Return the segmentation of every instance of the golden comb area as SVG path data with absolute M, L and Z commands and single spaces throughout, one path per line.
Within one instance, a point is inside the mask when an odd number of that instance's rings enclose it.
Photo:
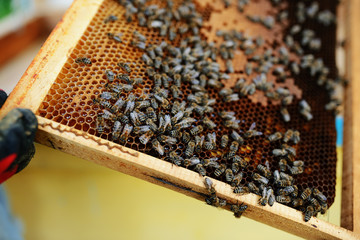
M 215 99 L 214 112 L 204 114 L 218 125 L 214 130 L 205 129 L 200 135 L 216 132 L 218 147 L 214 150 L 204 150 L 193 155 L 202 159 L 216 157 L 220 158 L 218 162 L 231 165 L 220 156 L 228 150 L 230 143 L 225 150 L 219 147 L 221 136 L 225 134 L 231 135 L 232 130 L 223 126 L 223 120 L 216 114 L 222 111 L 235 111 L 237 119 L 241 119 L 239 132 L 246 132 L 254 121 L 257 131 L 261 131 L 264 135 L 245 139 L 237 154 L 248 162 L 248 167 L 243 170 L 244 175 L 241 183 L 245 184 L 252 180 L 251 175 L 259 164 L 265 165 L 265 160 L 269 161 L 271 170 L 277 170 L 279 158 L 272 155 L 272 150 L 280 147 L 280 142 L 269 142 L 266 136 L 279 131 L 283 133 L 288 129 L 295 129 L 301 132 L 301 141 L 296 146 L 296 159 L 305 161 L 304 173 L 294 176 L 300 194 L 307 187 L 316 187 L 325 194 L 329 206 L 333 203 L 335 195 L 336 165 L 336 138 L 334 114 L 323 108 L 330 100 L 324 87 L 320 87 L 306 70 L 297 75 L 292 74 L 290 70 L 286 70 L 288 77 L 283 81 L 279 81 L 277 77 L 270 72 L 266 75 L 275 87 L 286 87 L 295 96 L 293 102 L 287 107 L 292 120 L 287 123 L 283 121 L 280 112 L 280 101 L 270 100 L 264 96 L 264 92 L 256 91 L 255 95 L 242 97 L 237 101 L 226 103 L 218 94 L 220 89 L 206 86 L 210 98 Z M 99 97 L 108 82 L 104 70 L 111 70 L 116 74 L 125 73 L 116 63 L 127 62 L 132 70 L 130 78 L 143 78 L 143 83 L 135 85 L 132 92 L 139 98 L 151 92 L 154 84 L 145 71 L 147 66 L 141 58 L 144 51 L 130 44 L 135 30 L 147 37 L 146 44 L 160 44 L 163 40 L 177 47 L 181 41 L 189 35 L 178 35 L 172 43 L 165 37 L 161 37 L 158 30 L 139 26 L 135 16 L 131 23 L 127 23 L 124 16 L 126 9 L 114 0 L 106 0 L 90 23 L 77 45 L 68 55 L 68 59 L 36 114 L 46 118 L 96 136 L 112 141 L 113 122 L 106 120 L 108 126 L 101 135 L 96 130 L 96 115 L 103 113 L 103 107 L 93 103 L 93 99 Z M 200 31 L 202 38 L 207 41 L 214 41 L 217 45 L 222 42 L 222 38 L 216 36 L 216 31 L 235 29 L 253 37 L 262 36 L 265 43 L 253 54 L 261 54 L 268 48 L 274 49 L 273 54 L 278 54 L 279 47 L 284 46 L 283 38 L 293 20 L 291 13 L 295 7 L 295 3 L 283 3 L 281 7 L 288 7 L 290 13 L 288 21 L 276 24 L 271 31 L 260 24 L 249 21 L 245 15 L 257 15 L 261 16 L 278 13 L 278 9 L 273 7 L 268 0 L 253 1 L 244 8 L 244 12 L 240 14 L 235 5 L 225 9 L 223 1 L 195 1 L 197 11 L 202 15 L 204 23 Z M 330 70 L 330 76 L 336 76 L 335 59 L 335 25 L 326 28 L 314 27 L 319 37 L 323 40 L 322 49 L 314 55 L 321 56 Z M 244 72 L 248 57 L 242 51 L 237 50 L 233 59 L 234 73 L 229 74 L 231 79 L 221 81 L 227 87 L 233 86 L 238 78 L 244 78 L 249 83 L 259 74 L 254 71 L 249 75 Z M 152 149 L 151 141 L 145 145 L 141 144 L 138 137 L 132 132 L 124 146 L 158 157 L 161 157 Z M 313 119 L 307 122 L 299 112 L 298 107 L 301 99 L 306 99 L 312 109 Z M 187 145 L 180 141 L 174 145 L 164 145 L 166 157 L 168 152 L 176 150 L 181 157 Z M 188 95 L 192 93 L 189 83 L 183 82 L 180 89 L 183 93 L 177 101 L 186 101 Z M 109 38 L 107 33 L 121 33 L 122 44 Z M 74 61 L 80 57 L 85 57 L 91 59 L 92 65 L 79 64 Z M 110 14 L 118 17 L 117 21 L 105 23 L 103 22 Z M 225 72 L 225 61 L 218 57 L 217 61 L 220 65 L 220 70 Z M 292 52 L 289 56 L 291 60 L 300 62 L 298 57 Z M 207 168 L 207 176 L 214 177 L 214 169 Z M 131 93 L 123 91 L 120 96 L 125 99 Z M 320 1 L 320 8 L 325 8 L 328 1 Z M 193 113 L 191 117 L 199 120 L 203 117 Z M 163 1 L 150 1 L 155 4 L 164 5 Z M 170 105 L 175 99 L 169 94 Z M 224 173 L 219 179 L 226 182 Z M 335 3 L 333 5 L 330 10 L 335 11 Z M 114 83 L 121 83 L 118 79 Z M 163 156 L 163 160 L 170 160 Z M 194 126 L 201 122 L 197 121 Z M 188 167 L 193 170 L 194 166 Z

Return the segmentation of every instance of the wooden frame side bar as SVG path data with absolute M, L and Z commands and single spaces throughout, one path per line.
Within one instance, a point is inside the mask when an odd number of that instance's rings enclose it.
M 349 0 L 346 9 L 347 24 L 346 25 L 347 31 L 346 53 L 347 51 L 346 62 L 347 69 L 346 73 L 346 77 L 350 80 L 345 92 L 345 108 L 344 145 L 343 179 L 343 180 L 341 226 L 360 234 L 360 93 L 359 95 L 360 87 L 360 24 L 360 1 L 354 0 Z

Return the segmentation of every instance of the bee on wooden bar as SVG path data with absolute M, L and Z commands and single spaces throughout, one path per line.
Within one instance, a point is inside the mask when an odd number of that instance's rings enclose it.
M 210 196 L 211 197 L 205 199 L 206 203 L 209 205 L 211 205 L 215 207 L 222 207 L 226 206 L 226 200 L 218 198 L 216 195 L 214 195 Z
M 241 194 L 241 195 L 250 193 L 250 191 L 248 187 L 239 185 L 240 186 L 236 186 L 233 191 L 233 192 L 237 194 Z
M 200 164 L 200 159 L 196 157 L 193 157 L 189 159 L 185 159 L 183 162 L 183 164 L 187 169 L 189 166 L 193 166 L 199 164 Z
M 241 172 L 237 174 L 233 177 L 232 183 L 231 181 L 231 186 L 234 187 L 239 186 L 243 177 L 243 173 Z M 233 169 L 232 170 L 233 172 Z
M 169 157 L 170 159 L 175 165 L 180 166 L 182 163 L 183 159 L 174 151 L 173 151 L 169 153 Z
M 304 217 L 304 221 L 307 222 L 309 221 L 312 216 L 314 216 L 314 212 L 315 214 L 314 208 L 310 205 L 306 207 L 306 209 Z
M 250 191 L 250 192 L 254 193 L 258 195 L 260 195 L 260 191 L 259 188 L 254 184 L 256 183 L 251 182 L 250 181 L 247 185 Z
M 259 204 L 263 206 L 267 206 L 266 205 L 268 202 L 267 193 L 267 189 L 266 186 L 263 190 L 261 198 L 259 200 Z
M 269 188 L 267 191 L 266 196 L 268 203 L 270 206 L 274 206 L 273 205 L 275 202 L 276 201 L 273 189 Z
M 214 189 L 213 183 L 210 178 L 205 178 L 204 181 L 204 183 L 207 189 L 210 194 L 216 194 L 215 187 Z
M 195 167 L 195 171 L 196 171 L 202 176 L 206 176 L 206 171 L 203 165 L 199 163 L 199 165 L 198 163 Z
M 292 201 L 292 206 L 296 208 L 302 206 L 303 206 L 304 202 L 303 199 L 299 198 L 297 198 Z
M 230 209 L 231 209 L 232 212 L 234 212 L 234 216 L 237 218 L 240 218 L 244 212 L 245 212 L 248 207 L 248 206 L 244 204 L 239 204 L 241 205 L 231 205 Z

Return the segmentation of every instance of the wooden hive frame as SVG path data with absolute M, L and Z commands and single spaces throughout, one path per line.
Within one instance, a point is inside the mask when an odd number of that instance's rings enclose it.
M 360 2 L 355 0 L 349 0 L 349 2 L 343 2 L 339 8 L 339 28 L 346 26 L 346 38 L 350 41 L 347 45 L 347 63 L 351 63 L 353 67 L 346 68 L 347 77 L 353 79 L 346 91 L 344 150 L 343 194 L 342 207 L 342 224 L 343 228 L 312 217 L 309 222 L 304 222 L 301 212 L 281 204 L 275 203 L 273 207 L 267 206 L 263 207 L 258 205 L 258 196 L 251 194 L 240 196 L 233 193 L 229 185 L 219 181 L 213 180 L 217 188 L 217 195 L 231 203 L 243 202 L 249 206 L 244 216 L 299 236 L 310 239 L 360 239 L 360 192 L 356 191 L 360 184 L 360 164 L 359 160 L 360 130 L 360 113 L 356 111 L 356 107 L 360 105 L 360 97 L 357 91 L 360 87 L 360 72 L 354 67 L 360 60 L 359 56 L 355 54 L 360 45 L 355 39 L 360 39 L 360 31 L 356 31 L 358 27 L 355 23 L 360 22 Z M 38 115 L 39 129 L 36 136 L 36 141 L 43 144 L 113 169 L 179 192 L 203 201 L 206 191 L 202 178 L 198 173 L 179 167 L 173 166 L 170 162 L 161 161 L 153 157 L 88 134 L 39 116 Z M 76 0 L 56 27 L 17 85 L 0 112 L 0 119 L 12 109 L 17 107 L 28 108 L 36 112 L 66 61 L 70 52 L 77 43 L 101 4 L 101 0 Z M 344 38 L 344 33 L 339 33 L 339 39 Z

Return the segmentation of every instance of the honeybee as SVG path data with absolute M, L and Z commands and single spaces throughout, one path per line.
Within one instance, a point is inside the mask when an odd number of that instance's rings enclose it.
M 98 115 L 96 121 L 96 128 L 98 132 L 99 134 L 100 132 L 100 134 L 104 132 L 105 124 L 104 118 L 100 115 Z
M 123 129 L 123 131 L 119 138 L 120 142 L 124 144 L 127 140 L 129 136 L 133 129 L 133 126 L 128 124 L 126 124 Z
M 132 70 L 131 69 L 129 65 L 128 64 L 123 62 L 119 62 L 117 65 L 124 70 L 129 73 L 131 73 Z
M 177 151 L 173 151 L 169 153 L 169 157 L 172 162 L 173 163 L 178 166 L 180 166 L 181 165 L 183 160 L 176 152 Z
M 160 135 L 158 138 L 160 142 L 168 144 L 173 145 L 177 143 L 177 139 L 176 138 L 164 135 Z
M 240 124 L 240 120 L 238 120 L 234 118 L 235 119 L 226 120 L 223 122 L 224 126 L 228 128 L 239 129 L 240 127 L 239 122 Z
M 243 177 L 243 173 L 241 172 L 237 174 L 233 177 L 232 183 L 231 181 L 231 186 L 234 187 L 239 186 L 241 181 Z
M 292 175 L 297 175 L 303 173 L 304 170 L 303 167 L 299 166 L 301 167 L 294 167 L 296 166 L 290 167 L 289 165 L 287 166 Z
M 215 169 L 214 174 L 217 178 L 218 177 L 224 173 L 226 169 L 226 165 L 224 164 L 220 164 L 218 168 Z
M 110 82 L 113 82 L 115 78 L 115 74 L 110 70 L 105 70 L 105 74 L 107 78 Z
M 75 63 L 87 65 L 92 65 L 92 63 L 90 59 L 85 57 L 80 57 L 75 59 Z
M 320 191 L 316 188 L 313 189 L 313 194 L 319 201 L 323 203 L 327 203 L 327 199 L 325 195 Z
M 204 181 L 205 186 L 210 194 L 216 194 L 215 187 L 214 189 L 213 183 L 210 178 L 205 178 Z
M 292 186 L 288 186 L 282 189 L 279 189 L 278 191 L 279 195 L 289 195 L 295 191 L 295 188 Z
M 266 185 L 269 183 L 269 180 L 266 178 L 257 173 L 253 173 L 252 176 L 252 178 L 256 181 L 260 183 L 262 183 Z
M 212 150 L 216 148 L 216 133 L 214 132 L 212 133 L 208 133 L 207 135 L 208 141 L 204 143 L 204 148 L 208 150 Z
M 181 83 L 182 79 L 181 81 L 181 75 L 177 73 L 177 74 L 174 75 L 174 85 L 178 87 L 179 89 L 181 87 Z
M 216 195 L 214 195 L 210 196 L 211 197 L 205 199 L 205 200 L 208 205 L 211 205 L 215 207 L 224 207 L 226 204 L 226 200 L 218 198 Z
M 188 132 L 184 131 L 182 135 L 182 141 L 186 144 L 187 143 L 191 140 L 191 136 Z
M 214 129 L 217 125 L 211 120 L 207 117 L 204 117 L 202 121 L 203 121 L 203 123 L 205 126 L 206 127 L 209 129 Z
M 240 218 L 242 214 L 246 211 L 247 207 L 247 205 L 242 204 L 240 205 L 231 205 L 231 207 L 230 208 L 233 213 L 234 211 L 234 215 L 236 218 Z
M 280 112 L 284 121 L 287 122 L 291 121 L 290 120 L 290 115 L 287 109 L 288 108 L 282 107 L 280 110 Z
M 268 168 L 261 164 L 258 164 L 257 166 L 257 170 L 265 176 L 266 178 L 270 178 L 271 176 L 271 172 Z
M 309 198 L 312 193 L 312 190 L 310 188 L 306 188 L 301 194 L 301 196 L 300 194 L 301 199 L 306 200 Z
M 116 22 L 114 21 L 118 20 L 117 16 L 113 15 L 109 15 L 108 17 L 104 19 L 104 23 L 112 22 Z
M 285 187 L 290 186 L 292 185 L 292 181 L 284 179 L 283 180 L 279 180 L 275 182 L 275 185 L 279 187 Z
M 230 136 L 234 139 L 233 140 L 237 141 L 241 146 L 244 142 L 243 138 L 240 136 L 240 134 L 233 130 Z
M 299 198 L 297 198 L 292 201 L 292 206 L 296 208 L 302 206 L 303 206 L 304 202 L 303 199 Z
M 201 125 L 197 125 L 199 126 L 193 127 L 190 131 L 190 133 L 193 135 L 197 135 L 203 131 L 203 127 Z
M 189 159 L 185 159 L 183 163 L 183 165 L 187 168 L 190 166 L 196 165 L 200 163 L 200 159 L 196 157 L 193 157 Z
M 130 118 L 134 125 L 137 126 L 141 124 L 139 116 L 137 112 L 135 111 L 134 111 L 130 113 Z
M 277 202 L 281 203 L 285 203 L 286 204 L 291 202 L 291 197 L 289 196 L 285 196 L 279 195 L 281 196 L 276 196 L 275 198 Z
M 229 139 L 228 135 L 223 135 L 221 138 L 220 145 L 222 148 L 226 148 L 227 145 L 229 141 Z
M 280 159 L 279 164 L 280 171 L 285 172 L 286 171 L 287 161 L 284 159 Z
M 126 105 L 124 112 L 126 115 L 128 112 L 132 112 L 134 110 L 135 106 L 135 96 L 132 94 L 130 94 L 127 99 L 126 101 L 125 99 Z
M 286 143 L 291 139 L 294 133 L 294 131 L 290 129 L 286 131 L 283 138 L 283 141 Z
M 147 42 L 145 41 L 147 40 L 145 36 L 141 34 L 137 31 L 135 30 L 133 33 L 133 35 L 137 38 L 139 38 L 137 39 L 143 42 Z
M 291 140 L 292 140 L 294 144 L 298 144 L 300 141 L 300 132 L 296 130 L 295 132 L 294 130 Z
M 294 181 L 293 177 L 288 174 L 284 173 L 285 172 L 280 172 L 280 176 L 282 180 L 283 179 L 293 182 Z
M 204 159 L 200 162 L 202 162 L 203 166 L 207 167 L 218 168 L 219 166 L 218 161 L 217 163 L 217 158 L 207 158 L 209 159 Z
M 105 100 L 116 99 L 117 99 L 119 95 L 117 93 L 111 92 L 103 92 L 102 94 L 101 92 L 100 98 Z
M 272 152 L 273 155 L 278 157 L 280 157 L 278 156 L 283 157 L 288 155 L 288 151 L 287 153 L 286 149 L 282 148 L 283 149 L 274 149 Z
M 309 221 L 312 216 L 314 216 L 315 212 L 314 213 L 314 208 L 310 205 L 306 207 L 306 209 L 304 217 L 304 221 L 307 222 Z
M 185 156 L 190 157 L 192 154 L 193 156 L 194 150 L 196 145 L 194 141 L 189 141 L 187 147 L 185 151 Z
M 287 153 L 293 157 L 297 156 L 296 155 L 296 149 L 286 144 L 283 144 L 281 145 L 282 149 L 283 149 L 287 151 Z
M 98 104 L 106 108 L 111 109 L 109 110 L 113 112 L 114 110 L 114 109 L 111 103 L 110 102 L 103 99 L 99 99 L 95 98 L 94 97 L 93 102 Z
M 199 163 L 199 165 L 198 163 L 195 167 L 195 171 L 196 171 L 202 176 L 206 176 L 206 171 L 202 164 Z
M 231 141 L 231 144 L 229 148 L 229 150 L 230 152 L 235 154 L 238 150 L 239 146 L 239 143 L 237 141 L 233 141 L 232 143 Z
M 232 159 L 233 163 L 239 163 L 242 168 L 245 168 L 247 165 L 247 161 L 240 157 L 241 156 L 235 155 Z
M 251 182 L 250 181 L 247 185 L 250 191 L 251 192 L 252 192 L 259 195 L 260 194 L 260 190 L 259 189 L 255 184 L 256 183 Z
M 319 202 L 314 198 L 310 197 L 308 200 L 312 205 L 314 208 L 315 212 L 320 212 L 322 208 Z
M 174 98 L 177 99 L 181 97 L 179 96 L 183 94 L 181 90 L 175 85 L 172 85 L 170 88 L 170 89 L 172 92 Z
M 279 179 L 280 181 L 280 175 L 278 170 L 275 170 L 274 173 L 274 182 L 278 181 Z
M 150 127 L 151 126 L 145 125 L 143 126 L 135 126 L 133 130 L 135 134 L 140 135 L 138 134 L 142 134 L 151 130 Z
M 259 204 L 263 206 L 266 206 L 267 202 L 268 204 L 267 192 L 267 188 L 265 188 L 267 187 L 263 188 L 262 196 L 259 200 Z
M 248 187 L 239 185 L 237 186 L 235 186 L 233 192 L 237 194 L 242 194 L 240 195 L 245 194 L 251 193 L 250 192 L 250 191 Z
M 148 107 L 147 109 L 146 107 L 146 113 L 147 117 L 154 121 L 155 122 L 157 121 L 157 117 L 155 112 L 153 108 L 152 107 Z
M 274 206 L 273 205 L 276 199 L 275 198 L 275 197 L 273 189 L 269 188 L 267 191 L 266 195 L 267 201 L 270 206 Z
M 142 60 L 144 61 L 146 65 L 151 66 L 153 66 L 154 63 L 152 59 L 145 53 L 142 55 Z
M 280 132 L 275 132 L 275 133 L 269 136 L 268 137 L 269 141 L 272 142 L 279 140 L 282 138 L 282 133 Z
M 230 169 L 226 169 L 225 172 L 225 178 L 227 182 L 232 182 L 234 178 L 234 176 L 233 171 Z

